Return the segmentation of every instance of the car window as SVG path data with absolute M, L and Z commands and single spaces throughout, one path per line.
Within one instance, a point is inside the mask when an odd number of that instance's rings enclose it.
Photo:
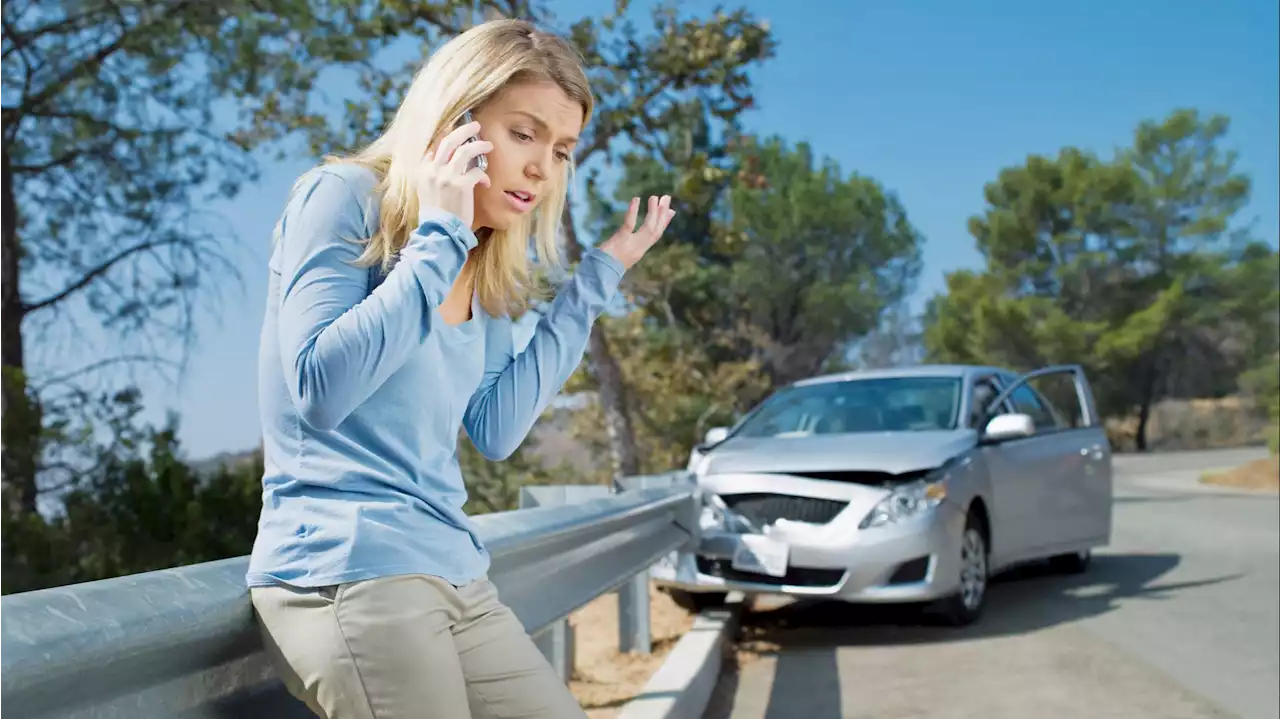
M 970 404 L 969 426 L 976 427 L 982 420 L 983 411 L 998 394 L 998 390 L 992 379 L 982 378 L 975 382 Z M 1003 408 L 997 408 L 997 414 L 1003 413 Z
M 961 381 L 958 377 L 911 376 L 863 378 L 801 385 L 782 390 L 769 399 L 740 425 L 734 434 L 740 437 L 768 437 L 823 434 L 843 434 L 867 432 L 950 430 L 957 424 Z
M 1032 388 L 1024 384 L 1013 391 L 1010 398 L 1018 412 L 1031 417 L 1037 429 L 1050 429 L 1057 428 L 1059 424 L 1053 412 L 1045 406 Z
M 813 401 L 804 401 L 802 397 L 800 401 L 782 403 L 774 408 L 773 412 L 765 413 L 758 417 L 753 425 L 755 431 L 762 436 L 768 436 L 775 435 L 790 431 L 802 430 L 809 422 L 815 409 Z

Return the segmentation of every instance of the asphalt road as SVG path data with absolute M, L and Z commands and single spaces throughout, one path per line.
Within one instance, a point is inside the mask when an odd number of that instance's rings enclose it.
M 1066 578 L 1036 567 L 1016 571 L 992 584 L 987 614 L 979 624 L 959 630 L 929 625 L 917 612 L 900 609 L 799 602 L 755 610 L 745 615 L 737 667 L 726 670 L 706 719 L 981 717 L 988 719 L 1036 717 L 1194 718 L 1221 717 L 1272 719 L 1280 715 L 1280 503 L 1275 495 L 1208 488 L 1196 481 L 1203 470 L 1236 465 L 1265 455 L 1257 449 L 1117 457 L 1113 545 L 1096 555 L 1088 574 Z

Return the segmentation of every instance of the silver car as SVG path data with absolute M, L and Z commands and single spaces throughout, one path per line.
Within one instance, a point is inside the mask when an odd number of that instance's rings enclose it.
M 925 603 L 954 625 L 971 623 L 982 613 L 989 577 L 1016 564 L 1046 558 L 1067 571 L 1085 571 L 1093 549 L 1110 542 L 1112 515 L 1111 449 L 1082 369 L 1074 365 L 1050 367 L 1020 376 L 998 367 L 922 366 L 831 375 L 798 382 L 774 393 L 731 428 L 714 428 L 694 451 L 687 468 L 700 487 L 702 535 L 696 552 L 675 552 L 650 570 L 654 579 L 684 607 L 693 611 L 720 601 L 731 590 L 842 600 L 850 602 Z M 1042 378 L 1060 380 L 1052 399 L 1037 388 Z

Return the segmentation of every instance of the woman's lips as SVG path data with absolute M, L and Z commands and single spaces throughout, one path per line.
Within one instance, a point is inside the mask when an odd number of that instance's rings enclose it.
M 522 213 L 527 212 L 533 209 L 536 196 L 530 193 L 519 191 L 506 191 L 504 193 L 511 205 L 518 211 Z

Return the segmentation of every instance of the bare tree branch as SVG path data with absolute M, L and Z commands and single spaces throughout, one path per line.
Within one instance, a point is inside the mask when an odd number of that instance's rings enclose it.
M 179 363 L 154 355 L 129 354 L 96 361 L 73 370 L 41 381 L 34 389 L 39 392 L 43 392 L 58 384 L 68 384 L 86 375 L 98 372 L 108 367 L 128 363 L 149 363 L 167 366 L 173 369 L 181 368 Z
M 43 299 L 25 305 L 25 311 L 29 314 L 43 309 L 63 300 L 91 284 L 94 280 L 108 272 L 113 266 L 135 254 L 165 246 L 182 244 L 183 240 L 179 238 L 169 238 L 171 239 L 153 240 L 140 243 L 122 251 L 86 271 L 82 276 L 61 290 Z
M 194 4 L 196 0 L 177 0 L 176 4 L 167 8 L 161 8 L 162 12 L 149 22 L 139 24 L 131 28 L 125 27 L 115 40 L 103 46 L 89 57 L 83 59 L 61 75 L 48 83 L 35 96 L 24 96 L 17 109 L 21 113 L 28 113 L 41 106 L 74 81 L 97 71 L 105 60 L 118 51 L 135 35 L 147 32 L 168 18 L 167 13 L 180 11 L 186 7 Z

